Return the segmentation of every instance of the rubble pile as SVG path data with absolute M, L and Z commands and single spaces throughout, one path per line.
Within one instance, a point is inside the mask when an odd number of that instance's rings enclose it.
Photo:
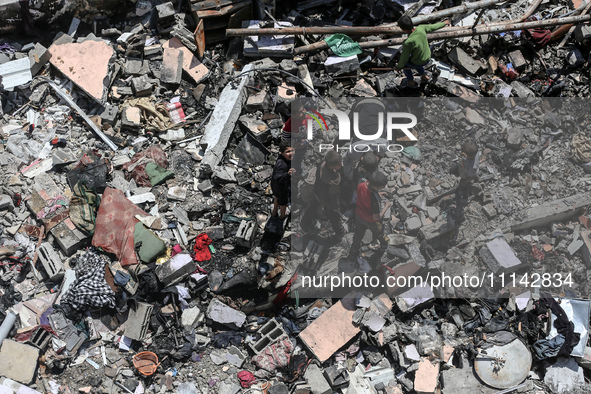
M 327 34 L 254 34 L 232 38 L 227 29 L 342 27 L 392 25 L 402 14 L 421 17 L 461 6 L 447 1 L 431 2 L 305 0 L 286 5 L 269 1 L 169 2 L 139 0 L 114 7 L 47 3 L 31 10 L 15 1 L 0 5 L 2 28 L 13 32 L 0 40 L 0 391 L 4 393 L 339 393 L 590 393 L 591 348 L 589 344 L 591 241 L 591 143 L 589 131 L 589 22 L 431 40 L 433 60 L 427 67 L 431 78 L 409 88 L 395 67 L 401 47 L 385 34 L 352 34 L 345 40 L 357 54 L 340 53 Z M 288 120 L 296 125 L 295 105 L 303 98 L 314 108 L 349 109 L 352 102 L 385 103 L 388 110 L 421 116 L 412 135 L 394 137 L 399 150 L 378 152 L 378 169 L 388 177 L 383 198 L 391 203 L 383 222 L 388 244 L 380 263 L 383 278 L 424 278 L 426 285 L 414 282 L 330 293 L 330 283 L 306 288 L 305 275 L 351 277 L 367 274 L 377 247 L 366 236 L 358 258 L 346 258 L 354 235 L 354 210 L 342 195 L 339 215 L 345 232 L 342 238 L 323 216 L 314 217 L 316 232 L 304 231 L 301 217 L 312 204 L 300 200 L 327 152 L 303 149 L 303 171 L 292 177 L 292 202 L 287 220 L 271 214 L 274 198 L 271 181 Z M 587 15 L 586 2 L 516 1 L 449 14 L 453 26 L 470 28 Z M 468 186 L 471 198 L 461 202 L 458 177 L 450 173 L 468 139 L 478 144 L 478 178 Z M 348 172 L 359 167 L 348 142 L 337 149 Z M 440 286 L 430 280 L 447 276 L 483 279 Z M 313 136 L 327 145 L 338 141 L 336 128 Z

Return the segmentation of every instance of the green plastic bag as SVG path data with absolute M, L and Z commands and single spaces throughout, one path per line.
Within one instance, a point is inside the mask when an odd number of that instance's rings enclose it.
M 325 41 L 328 45 L 335 55 L 342 57 L 349 57 L 349 56 L 361 54 L 362 52 L 360 45 L 348 36 L 344 34 L 335 34 L 325 39 Z

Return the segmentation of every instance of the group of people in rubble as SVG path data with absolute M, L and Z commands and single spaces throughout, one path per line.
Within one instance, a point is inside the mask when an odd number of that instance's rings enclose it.
M 356 262 L 367 230 L 371 231 L 373 253 L 368 262 L 373 271 L 379 273 L 380 261 L 388 246 L 388 239 L 384 229 L 384 218 L 392 204 L 388 199 L 389 193 L 386 189 L 388 182 L 388 176 L 378 169 L 383 152 L 373 151 L 359 153 L 352 150 L 347 152 L 344 158 L 337 150 L 329 150 L 324 156 L 323 161 L 307 174 L 306 181 L 313 180 L 313 193 L 306 207 L 302 207 L 300 225 L 303 233 L 310 233 L 315 231 L 318 219 L 326 218 L 330 224 L 335 240 L 341 240 L 345 234 L 342 211 L 354 228 L 354 233 L 347 259 Z M 274 195 L 272 215 L 284 220 L 287 216 L 287 207 L 290 203 L 292 178 L 303 179 L 302 164 L 306 150 L 306 141 L 297 133 L 291 134 L 291 118 L 286 124 L 280 145 L 278 158 L 275 163 L 271 181 L 271 188 Z M 471 140 L 462 144 L 462 159 L 449 169 L 449 173 L 460 177 L 457 196 L 461 204 L 467 203 L 469 198 L 470 185 L 477 176 L 480 155 L 477 144 Z
M 313 182 L 313 194 L 307 206 L 302 211 L 300 226 L 304 232 L 313 232 L 318 219 L 325 218 L 329 221 L 336 240 L 342 239 L 345 234 L 341 212 L 349 212 L 354 226 L 354 234 L 347 259 L 356 261 L 367 229 L 371 232 L 374 251 L 368 263 L 376 273 L 388 244 L 388 239 L 384 231 L 384 218 L 393 202 L 387 200 L 388 193 L 385 189 L 388 183 L 388 177 L 378 169 L 381 156 L 379 150 L 360 153 L 353 150 L 347 152 L 344 164 L 342 155 L 336 150 L 328 150 L 322 161 L 305 179 Z M 294 127 L 295 119 L 306 119 L 307 115 L 303 107 L 297 107 L 297 113 L 290 117 L 283 128 L 279 154 L 272 173 L 271 187 L 274 197 L 272 215 L 284 219 L 287 215 L 287 207 L 290 202 L 292 176 L 303 180 L 302 165 L 306 151 L 307 143 L 304 124 L 299 127 Z M 409 87 L 418 87 L 418 83 L 414 81 L 412 70 L 417 70 L 422 82 L 428 82 L 429 78 L 424 68 L 431 58 L 431 54 L 426 34 L 449 25 L 449 21 L 415 27 L 411 19 L 403 15 L 398 22 L 399 27 L 409 36 L 404 43 L 396 70 L 403 70 L 406 77 L 405 84 Z M 469 196 L 469 186 L 477 176 L 479 160 L 478 146 L 474 141 L 468 141 L 462 145 L 462 159 L 448 171 L 459 177 L 458 196 L 461 203 L 466 203 Z

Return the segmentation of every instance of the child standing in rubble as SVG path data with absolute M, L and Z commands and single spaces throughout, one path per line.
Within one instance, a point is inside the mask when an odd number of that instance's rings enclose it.
M 291 176 L 295 173 L 295 169 L 291 167 L 291 162 L 294 156 L 294 149 L 290 144 L 290 142 L 285 140 L 280 143 L 279 149 L 280 153 L 274 165 L 271 181 L 271 189 L 274 195 L 274 204 L 272 214 L 272 216 L 277 216 L 279 212 L 279 219 L 284 219 L 286 216 L 286 209 L 290 199 L 291 185 Z
M 465 203 L 469 202 L 469 191 L 472 181 L 477 178 L 480 155 L 479 149 L 476 143 L 472 141 L 462 144 L 462 158 L 459 163 L 454 164 L 449 170 L 450 174 L 455 175 L 460 177 L 460 182 L 458 188 L 458 195 L 460 198 L 460 202 Z
M 382 191 L 387 184 L 388 180 L 384 173 L 377 171 L 370 175 L 369 180 L 359 183 L 357 190 L 357 195 L 355 215 L 355 229 L 351 248 L 347 259 L 357 261 L 358 254 L 360 249 L 363 238 L 367 230 L 371 230 L 373 242 L 378 241 L 379 247 L 372 256 L 369 263 L 372 268 L 373 273 L 378 273 L 379 264 L 384 253 L 388 245 L 388 239 L 385 235 L 382 220 L 383 217 L 392 203 L 389 201 L 382 205 Z
M 303 215 L 301 222 L 301 226 L 304 231 L 309 232 L 313 231 L 316 220 L 324 214 L 328 219 L 337 239 L 345 235 L 345 231 L 341 222 L 341 218 L 339 210 L 339 201 L 341 178 L 342 158 L 340 154 L 333 150 L 329 150 L 326 155 L 323 162 L 316 168 L 316 179 L 314 185 L 314 196 L 308 206 Z
M 409 16 L 402 16 L 398 21 L 398 26 L 402 29 L 404 33 L 409 34 L 408 38 L 404 41 L 401 56 L 396 68 L 398 70 L 403 69 L 406 79 L 406 85 L 410 87 L 419 87 L 413 78 L 413 69 L 417 70 L 420 76 L 422 82 L 429 82 L 429 78 L 423 67 L 431 60 L 431 53 L 426 34 L 450 25 L 448 20 L 439 23 L 427 25 L 422 25 L 415 27 Z

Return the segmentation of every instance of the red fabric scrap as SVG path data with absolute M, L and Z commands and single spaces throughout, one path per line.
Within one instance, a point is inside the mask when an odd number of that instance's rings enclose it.
M 135 180 L 137 185 L 143 187 L 151 187 L 152 185 L 148 176 L 145 171 L 146 165 L 150 162 L 154 162 L 159 166 L 163 168 L 168 168 L 168 162 L 166 154 L 160 146 L 156 145 L 134 155 L 130 162 L 124 164 L 123 169 Z
M 297 278 L 297 271 L 292 278 L 287 282 L 279 292 L 276 297 L 274 301 L 272 303 L 275 305 L 282 305 L 287 298 L 289 292 L 293 283 Z
M 180 245 L 178 244 L 172 248 L 171 257 L 173 257 L 177 254 L 181 253 L 182 251 L 182 249 Z
M 249 388 L 251 385 L 255 383 L 256 379 L 255 377 L 251 372 L 247 371 L 240 371 L 242 372 L 238 372 L 237 376 L 240 382 L 242 388 Z
M 199 262 L 206 261 L 211 259 L 211 253 L 208 246 L 212 243 L 212 239 L 205 233 L 200 233 L 197 237 L 195 241 L 194 250 L 194 259 Z

